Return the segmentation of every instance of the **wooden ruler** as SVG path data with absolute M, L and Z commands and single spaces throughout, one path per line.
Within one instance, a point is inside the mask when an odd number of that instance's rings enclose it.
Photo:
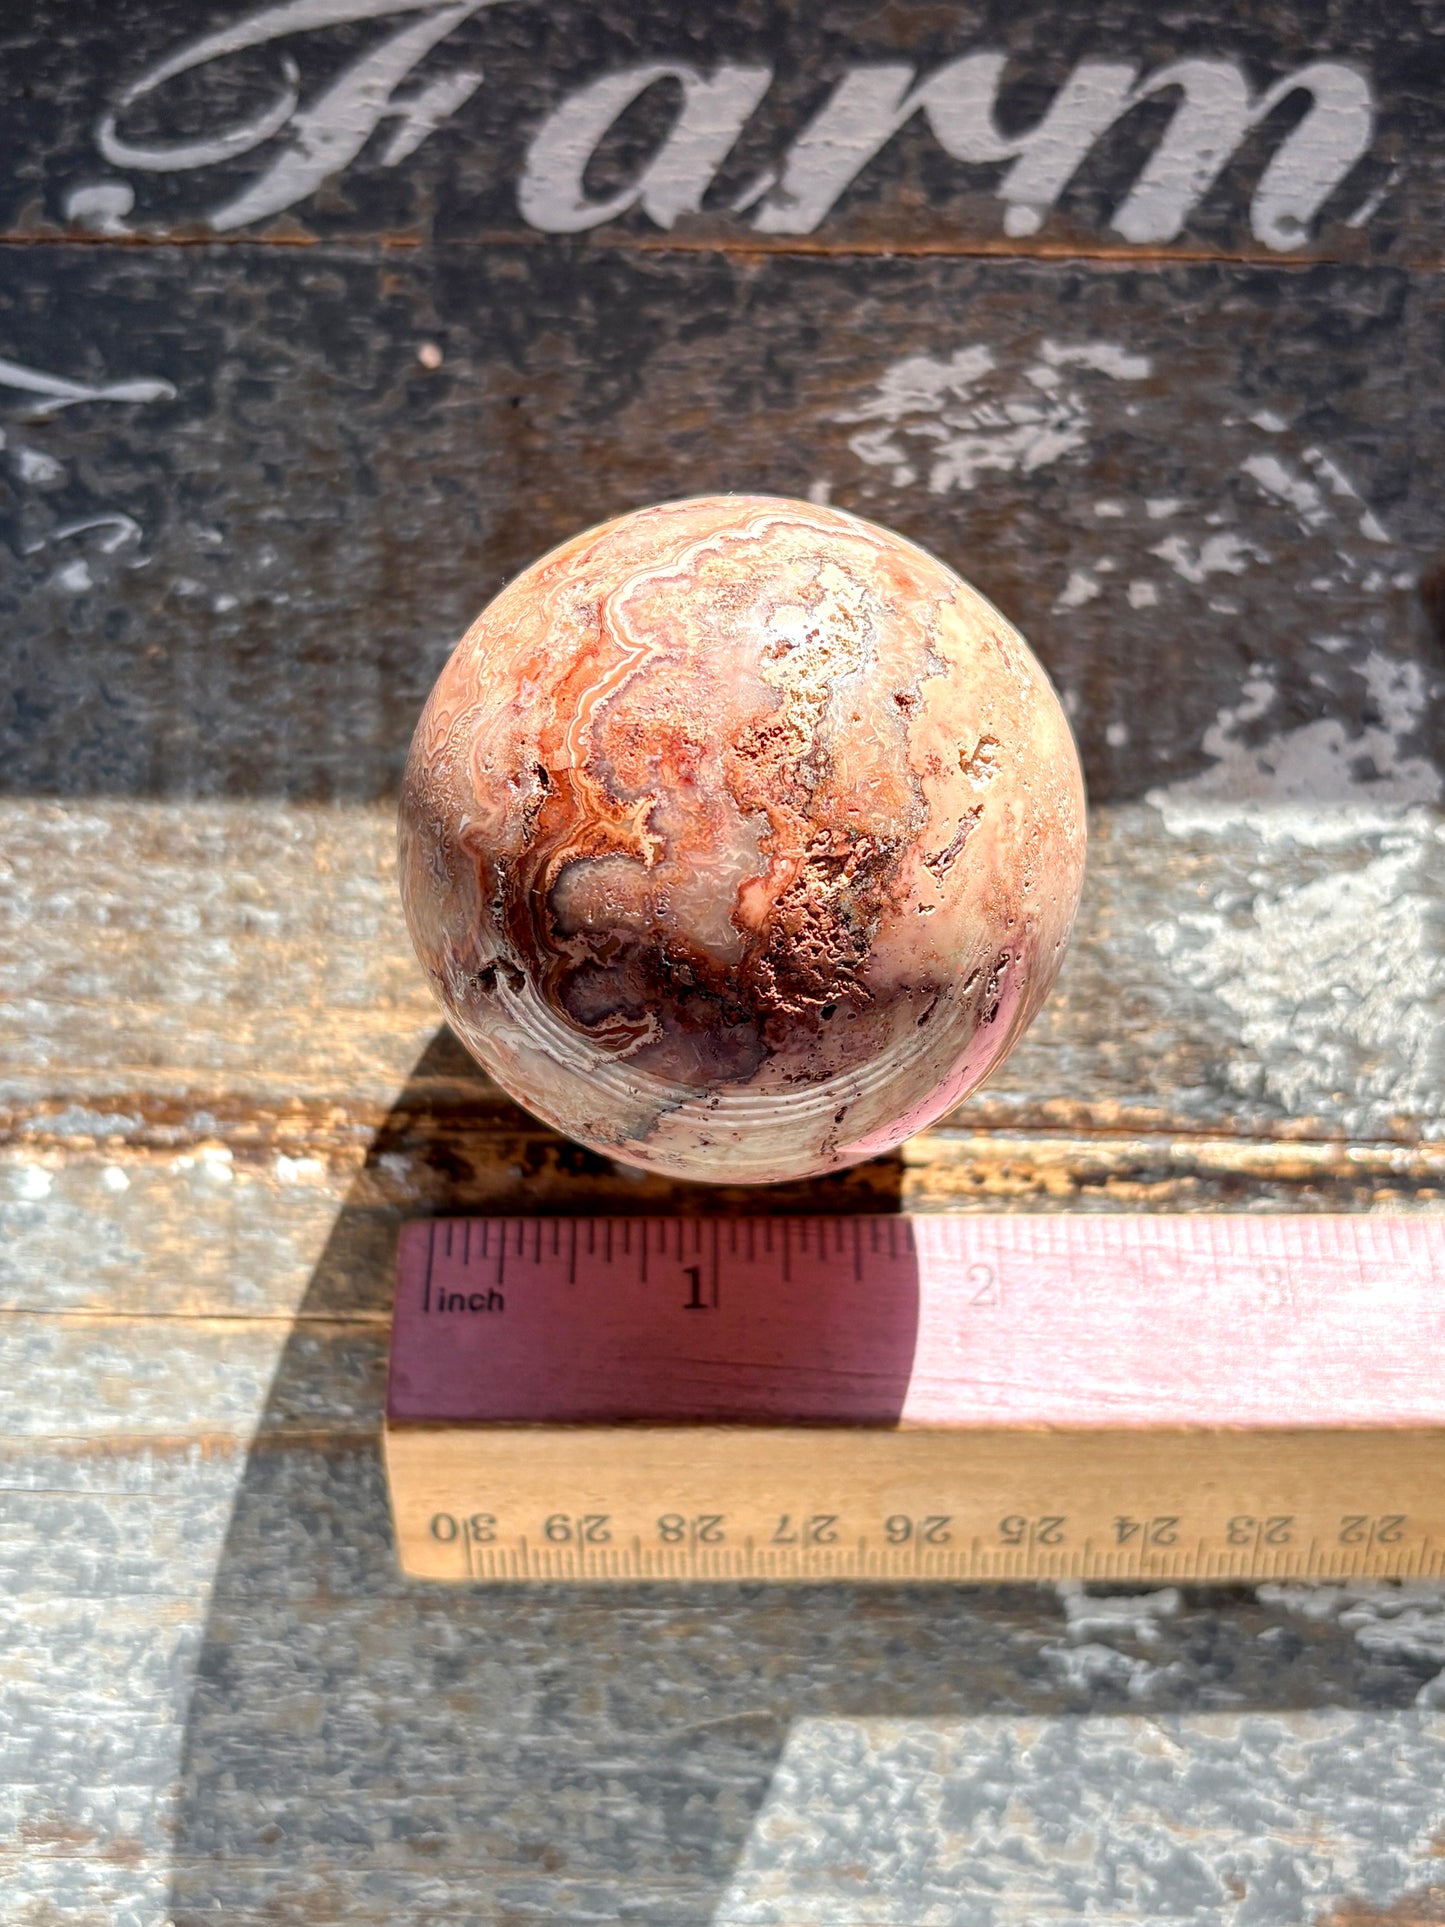
M 401 1565 L 416 1577 L 465 1581 L 790 1579 L 1191 1581 L 1445 1574 L 1445 1220 L 1415 1217 L 964 1217 L 960 1218 L 464 1219 L 412 1223 L 401 1236 L 385 1445 Z

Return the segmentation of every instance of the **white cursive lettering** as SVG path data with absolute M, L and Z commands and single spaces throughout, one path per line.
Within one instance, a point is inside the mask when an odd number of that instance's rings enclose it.
M 1034 129 L 1010 138 L 999 134 L 995 117 L 997 87 L 1006 61 L 1002 55 L 976 54 L 953 61 L 916 85 L 912 68 L 898 63 L 852 70 L 792 146 L 782 177 L 759 211 L 754 224 L 765 233 L 808 233 L 818 226 L 856 175 L 914 115 L 921 112 L 945 152 L 966 164 L 1014 160 L 996 191 L 1005 204 L 1005 230 L 1014 237 L 1034 233 L 1098 139 L 1123 116 L 1145 99 L 1176 89 L 1182 96 L 1158 146 L 1113 218 L 1114 229 L 1138 245 L 1172 240 L 1250 130 L 1297 90 L 1312 97 L 1306 117 L 1285 136 L 1256 188 L 1251 207 L 1251 229 L 1267 246 L 1284 252 L 1308 239 L 1308 223 L 1368 148 L 1374 127 L 1369 85 L 1357 71 L 1340 63 L 1318 62 L 1284 78 L 1255 100 L 1236 64 L 1222 60 L 1179 60 L 1137 84 L 1137 68 L 1122 63 L 1080 62 Z
M 143 403 L 175 397 L 177 390 L 169 381 L 157 378 L 137 378 L 89 385 L 6 360 L 0 360 L 0 385 L 41 398 L 29 408 L 32 415 L 50 414 L 79 403 L 93 401 Z
M 543 124 L 531 143 L 518 192 L 520 212 L 530 225 L 547 232 L 575 232 L 614 219 L 637 204 L 660 227 L 670 228 L 681 214 L 699 211 L 704 193 L 771 83 L 772 71 L 766 67 L 723 63 L 709 80 L 691 66 L 659 62 L 606 76 L 573 94 Z M 601 141 L 623 112 L 654 85 L 669 79 L 681 84 L 682 104 L 674 124 L 656 153 L 632 182 L 604 201 L 589 199 L 583 185 L 585 168 Z
M 1132 245 L 1172 242 L 1251 132 L 1294 95 L 1308 96 L 1303 116 L 1280 137 L 1251 197 L 1249 216 L 1254 238 L 1275 251 L 1304 246 L 1315 217 L 1371 145 L 1375 109 L 1368 80 L 1347 63 L 1316 60 L 1254 95 L 1238 63 L 1225 58 L 1182 58 L 1145 75 L 1129 61 L 1078 61 L 1035 126 L 1017 134 L 1000 131 L 996 106 L 1008 56 L 978 51 L 953 59 L 921 79 L 907 61 L 860 65 L 846 72 L 776 166 L 731 203 L 761 234 L 802 235 L 817 229 L 867 164 L 917 115 L 949 156 L 965 165 L 1006 165 L 996 187 L 1006 233 L 1019 239 L 1037 232 L 1092 150 L 1124 117 L 1155 97 L 1172 98 L 1169 122 L 1112 216 L 1112 228 Z M 408 76 L 458 26 L 500 0 L 282 0 L 197 40 L 131 82 L 96 130 L 99 149 L 115 167 L 154 172 L 190 171 L 228 163 L 274 140 L 279 149 L 253 181 L 207 217 L 220 233 L 249 225 L 296 205 L 354 162 L 383 121 L 393 123 L 378 156 L 381 166 L 398 166 L 461 108 L 482 83 L 480 71 L 462 67 L 405 89 Z M 684 61 L 656 60 L 597 78 L 559 102 L 531 138 L 517 191 L 522 219 L 550 233 L 579 233 L 639 209 L 662 229 L 697 211 L 773 79 L 768 66 L 723 62 L 707 73 Z M 246 117 L 195 139 L 143 144 L 121 134 L 122 116 L 178 76 L 233 54 L 331 26 L 403 18 L 305 102 L 294 60 L 281 56 L 274 97 Z M 609 195 L 588 194 L 586 172 L 615 123 L 649 90 L 665 81 L 681 91 L 673 123 L 632 179 Z M 81 186 L 67 204 L 73 216 L 107 233 L 126 233 L 130 186 L 114 181 Z M 1367 221 L 1389 183 L 1350 218 L 1355 226 Z
M 120 98 L 121 112 L 177 76 L 232 53 L 324 27 L 399 14 L 420 15 L 356 60 L 306 109 L 299 106 L 294 63 L 282 61 L 283 87 L 271 104 L 250 119 L 201 140 L 158 147 L 129 144 L 118 134 L 116 114 L 105 115 L 96 134 L 100 150 L 113 165 L 151 171 L 181 171 L 205 167 L 244 154 L 288 127 L 290 143 L 256 182 L 209 216 L 209 226 L 222 233 L 263 219 L 299 202 L 354 160 L 383 119 L 395 118 L 400 124 L 380 159 L 387 167 L 403 160 L 481 85 L 481 72 L 465 71 L 444 76 L 408 99 L 396 99 L 395 90 L 431 49 L 492 0 L 317 0 L 288 0 L 203 38 L 140 77 Z
M 782 178 L 759 212 L 754 225 L 766 233 L 805 233 L 814 230 L 864 165 L 916 114 L 922 111 L 935 137 L 954 159 L 979 164 L 1018 158 L 999 191 L 1006 202 L 1053 202 L 1095 141 L 1123 109 L 1135 69 L 1110 63 L 1080 63 L 1037 127 L 1025 136 L 1006 138 L 997 129 L 993 108 L 1006 57 L 979 53 L 949 63 L 916 86 L 913 68 L 902 63 L 855 69 L 847 75 L 792 147 Z M 1005 218 L 1009 233 L 1021 231 L 1019 225 Z

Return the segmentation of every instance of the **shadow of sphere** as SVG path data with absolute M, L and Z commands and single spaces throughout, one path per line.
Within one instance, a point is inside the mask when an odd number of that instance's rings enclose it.
M 397 1573 L 379 1446 L 392 1255 L 399 1212 L 379 1205 L 363 1171 L 339 1214 L 288 1339 L 238 1487 L 215 1577 L 184 1738 L 169 1915 L 175 1927 L 335 1921 L 391 1927 L 582 1920 L 694 1927 L 713 1919 L 739 1866 L 791 1727 L 803 1719 L 941 1720 L 1140 1709 L 1126 1666 L 1085 1675 L 1069 1664 L 1065 1614 L 1054 1591 L 1034 1588 L 677 1586 L 487 1588 L 409 1582 Z M 1349 1638 L 1328 1624 L 1262 1646 L 1259 1632 L 1282 1619 L 1242 1593 L 1200 1593 L 1150 1633 L 1154 1708 L 1406 1703 L 1419 1682 L 1369 1667 Z M 367 1171 L 403 1151 L 427 1162 L 436 1210 L 478 1209 L 457 1106 L 496 1098 L 445 1031 L 428 1048 L 368 1154 Z M 772 1209 L 878 1210 L 899 1200 L 901 1165 L 886 1163 L 767 1198 Z M 757 1210 L 762 1197 L 654 1184 L 642 1201 L 651 1209 Z M 596 1209 L 600 1176 L 555 1143 L 575 1209 Z M 509 1210 L 548 1190 L 523 1158 Z

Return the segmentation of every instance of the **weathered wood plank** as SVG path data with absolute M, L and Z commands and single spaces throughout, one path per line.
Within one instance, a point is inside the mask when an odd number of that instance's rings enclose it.
M 358 1161 L 435 1031 L 435 1013 L 406 939 L 394 893 L 391 821 L 385 811 L 297 811 L 257 805 L 193 806 L 173 831 L 165 808 L 93 801 L 75 826 L 55 803 L 7 803 L 0 903 L 11 933 L 0 969 L 6 1136 L 43 1162 L 67 1151 L 188 1151 L 210 1140 L 252 1174 L 270 1158 Z M 1442 1128 L 1445 847 L 1435 815 L 1422 811 L 1304 816 L 1251 804 L 1213 815 L 1173 800 L 1097 813 L 1084 906 L 1059 991 L 995 1083 L 956 1115 L 958 1130 L 1210 1135 L 1421 1142 Z M 455 1060 L 439 1083 L 425 1075 L 412 1100 L 453 1112 L 440 1136 L 476 1135 L 491 1148 L 473 1176 L 453 1166 L 459 1200 L 504 1199 L 524 1177 L 553 1209 L 564 1177 L 583 1181 L 579 1199 L 615 1182 L 602 1161 L 556 1151 L 481 1079 L 457 1080 Z M 367 1181 L 398 1202 L 443 1194 L 402 1161 L 421 1152 L 398 1117 Z M 1146 1165 L 1163 1155 L 1157 1142 L 1096 1155 Z M 272 1169 L 267 1181 L 302 1188 L 319 1175 L 307 1167 Z M 1352 1166 L 1344 1149 L 1321 1155 L 1341 1180 Z M 1357 1172 L 1389 1175 L 1362 1144 Z M 1429 1182 L 1429 1155 L 1400 1174 Z M 188 1180 L 203 1191 L 214 1169 L 201 1163 Z M 107 904 L 123 898 L 122 932 L 115 933 Z M 915 1198 L 930 1160 L 914 1163 Z M 615 1194 L 643 1196 L 629 1178 Z
M 1333 1715 L 1269 1715 L 1329 1696 L 1361 1711 L 1323 1737 L 1340 1761 L 1391 1751 L 1418 1797 L 1438 1782 L 1439 1722 L 1398 1713 L 1438 1672 L 1435 1594 L 1368 1609 L 1369 1642 L 1324 1610 L 1303 1617 L 1288 1589 L 1268 1604 L 1157 1594 L 1115 1602 L 1004 1590 L 971 1597 L 934 1590 L 637 1589 L 612 1598 L 555 1587 L 515 1597 L 404 1586 L 391 1565 L 385 1491 L 369 1434 L 379 1403 L 381 1332 L 307 1323 L 255 1376 L 229 1369 L 235 1328 L 158 1319 L 171 1359 L 141 1347 L 135 1373 L 100 1372 L 84 1320 L 56 1318 L 31 1377 L 28 1461 L 57 1484 L 78 1440 L 76 1406 L 88 1398 L 97 1459 L 153 1456 L 161 1420 L 181 1418 L 195 1442 L 261 1429 L 250 1451 L 211 1451 L 182 1485 L 125 1500 L 50 1491 L 6 1500 L 6 1570 L 28 1574 L 5 1645 L 19 1757 L 10 1763 L 22 1897 L 61 1896 L 79 1919 L 135 1919 L 165 1860 L 170 1917 L 196 1919 L 219 1898 L 229 1918 L 301 1920 L 318 1908 L 359 1920 L 559 1918 L 705 1920 L 728 1899 L 738 1921 L 827 1904 L 850 1881 L 844 1863 L 879 1870 L 874 1846 L 823 1847 L 830 1801 L 800 1794 L 814 1746 L 884 1745 L 878 1716 L 948 1745 L 974 1746 L 980 1721 L 1024 1714 L 1037 1738 L 1050 1712 L 1149 1709 L 1149 1733 L 1175 1708 L 1218 1708 L 1213 1726 L 1182 1721 L 1175 1748 L 1258 1781 L 1264 1732 L 1296 1748 Z M 1306 1838 L 1326 1838 L 1338 1865 L 1322 1896 L 1348 1891 L 1358 1800 L 1314 1772 L 1282 1809 Z M 1018 1779 L 1047 1798 L 1078 1779 L 1073 1760 Z M 1411 1854 L 1403 1833 L 1386 1878 L 1390 1893 L 1405 1883 Z M 932 1854 L 975 1837 L 929 1821 Z M 1203 1836 L 1194 1848 L 1211 1867 L 1236 1849 Z M 899 1760 L 861 1785 L 911 1784 Z M 934 1861 L 939 1903 L 956 1876 Z M 1357 1836 L 1384 1849 L 1372 1821 Z
M 137 1318 L 385 1318 L 391 1302 L 393 1251 L 400 1226 L 416 1214 L 459 1210 L 731 1213 L 758 1207 L 759 1194 L 724 1186 L 689 1189 L 636 1181 L 620 1166 L 584 1160 L 542 1127 L 491 1132 L 462 1115 L 403 1109 L 380 1131 L 372 1159 L 326 1157 L 307 1145 L 226 1160 L 223 1142 L 161 1156 L 68 1152 L 0 1159 L 0 1220 L 5 1240 L 0 1266 L 0 1306 L 22 1313 L 98 1313 L 115 1322 L 117 1344 Z M 826 1186 L 794 1186 L 766 1196 L 769 1210 L 1050 1211 L 1439 1209 L 1445 1190 L 1445 1151 L 1438 1145 L 1189 1137 L 960 1130 L 912 1141 L 898 1159 L 880 1160 Z
M 1443 345 L 1433 278 L 1392 270 L 1318 269 L 1305 276 L 1226 266 L 1137 271 L 1056 264 L 579 257 L 512 248 L 374 262 L 340 250 L 273 256 L 130 248 L 0 254 L 8 353 L 23 365 L 163 383 L 149 402 L 79 402 L 47 418 L 33 394 L 8 391 L 14 564 L 2 589 L 12 690 L 0 723 L 0 780 L 12 792 L 370 799 L 390 793 L 423 695 L 458 634 L 506 577 L 576 527 L 651 498 L 738 488 L 826 494 L 936 548 L 1017 620 L 1056 678 L 1075 719 L 1096 804 L 1164 791 L 1182 806 L 1243 799 L 1370 808 L 1437 801 L 1441 778 L 1428 762 L 1436 643 L 1417 596 L 1440 539 L 1432 489 L 1445 422 L 1419 399 Z
M 197 1551 L 203 1545 L 215 1553 L 222 1546 L 245 1444 L 233 1439 L 230 1453 L 194 1451 L 182 1490 L 122 1492 L 115 1474 L 122 1452 L 133 1464 L 144 1455 L 132 1441 L 129 1450 L 111 1451 L 99 1469 L 98 1489 L 66 1490 L 62 1482 L 81 1464 L 93 1475 L 97 1469 L 94 1451 L 79 1460 L 73 1441 L 30 1444 L 23 1461 L 10 1441 L 0 1462 L 4 1484 L 0 1496 L 0 1585 L 13 1617 L 9 1643 L 18 1649 L 17 1630 L 25 1621 L 25 1600 L 67 1599 L 148 1600 L 158 1629 L 167 1623 L 159 1602 L 198 1600 Z M 70 1664 L 88 1665 L 93 1628 L 84 1641 L 72 1641 Z M 36 1486 L 27 1492 L 17 1481 L 28 1476 Z
M 89 24 L 85 38 L 16 20 L 5 51 L 18 82 L 10 143 L 20 159 L 0 219 L 24 237 L 134 233 L 185 240 L 208 230 L 293 244 L 338 235 L 391 245 L 582 232 L 594 238 L 741 247 L 1250 252 L 1270 259 L 1322 252 L 1380 259 L 1436 247 L 1442 190 L 1440 129 L 1431 87 L 1440 62 L 1424 0 L 1338 4 L 1325 15 L 1296 2 L 1222 20 L 1205 8 L 1072 14 L 1043 3 L 955 10 L 843 0 L 823 18 L 794 3 L 679 18 L 661 2 L 624 7 L 489 5 L 483 0 L 377 18 L 363 0 L 339 0 L 297 19 L 258 7 L 203 14 L 176 1 Z M 1146 171 L 1169 126 L 1169 80 L 1187 85 L 1195 120 L 1173 129 L 1175 169 L 1161 181 Z M 1312 69 L 1318 107 L 1311 127 L 1285 79 Z M 1074 128 L 1043 116 L 1072 76 Z
M 1348 1704 L 1401 1705 L 1430 1674 L 1429 1637 L 1353 1645 L 1324 1612 L 1289 1633 L 1291 1601 L 1232 1611 L 1167 1595 L 1067 1607 L 1022 1591 L 968 1600 L 945 1591 L 813 1592 L 801 1601 L 763 1590 L 677 1595 L 651 1588 L 609 1604 L 559 1588 L 514 1600 L 485 1592 L 446 1598 L 347 1561 L 386 1525 L 376 1465 L 354 1455 L 261 1451 L 251 1462 L 218 1578 L 192 1719 L 184 1814 L 190 1849 L 222 1854 L 229 1872 L 182 1853 L 180 1891 L 207 1877 L 236 1883 L 238 1905 L 274 1884 L 346 1881 L 330 1852 L 345 1838 L 385 1887 L 405 1870 L 416 1825 L 396 1829 L 403 1810 L 427 1820 L 436 1872 L 479 1880 L 486 1895 L 505 1882 L 533 1827 L 558 1844 L 571 1874 L 662 1871 L 683 1847 L 692 1870 L 674 1900 L 696 1904 L 703 1841 L 715 1879 L 728 1874 L 741 1815 L 728 1807 L 731 1785 L 749 1806 L 763 1792 L 775 1753 L 798 1720 L 925 1715 L 933 1721 L 1081 1703 L 1232 1706 L 1308 1704 L 1324 1664 Z M 90 1623 L 65 1606 L 25 1608 L 24 1637 L 38 1690 L 113 1643 L 112 1696 L 123 1698 L 127 1667 L 139 1683 L 177 1676 L 156 1642 L 166 1626 L 133 1597 Z M 91 1718 L 48 1738 L 37 1797 L 92 1783 L 112 1738 Z M 358 1731 L 386 1731 L 391 1743 L 380 1765 L 355 1746 Z M 623 1797 L 620 1832 L 609 1834 L 604 1817 L 609 1796 Z M 296 1855 L 303 1840 L 321 1853 L 308 1876 Z M 681 1811 L 667 1790 L 681 1771 L 689 1794 Z M 89 1656 L 63 1633 L 89 1624 Z M 956 1665 L 939 1675 L 931 1662 L 948 1652 Z M 414 1908 L 421 1899 L 404 1886 L 394 1898 Z M 500 1800 L 511 1820 L 481 1809 Z
M 311 1360 L 317 1370 L 314 1380 L 300 1369 L 288 1377 L 286 1398 L 267 1407 L 267 1393 L 288 1342 L 288 1320 L 91 1319 L 6 1317 L 2 1327 L 12 1390 L 7 1401 L 7 1431 L 11 1442 L 55 1437 L 92 1445 L 102 1455 L 218 1436 L 245 1441 L 264 1407 L 270 1432 L 370 1435 L 377 1429 L 385 1362 L 386 1328 L 382 1319 L 330 1324 L 311 1320 L 289 1341 L 296 1361 Z
M 129 1850 L 116 1864 L 101 1856 L 97 1861 L 46 1863 L 25 1862 L 23 1874 L 16 1875 L 12 1883 L 17 1916 L 23 1927 L 66 1927 L 73 1921 L 105 1923 L 105 1927 L 147 1927 L 166 1918 L 168 1883 L 163 1862 L 137 1863 Z
M 173 1895 L 192 1908 L 213 1892 L 232 1897 L 242 1918 L 265 1901 L 281 1919 L 299 1918 L 307 1895 L 346 1899 L 350 1918 L 431 1919 L 470 1886 L 472 1918 L 502 1918 L 514 1884 L 534 1877 L 562 1910 L 586 1882 L 601 1918 L 627 1918 L 638 1891 L 666 1896 L 672 1919 L 705 1918 L 722 1885 L 791 1883 L 794 1906 L 844 1880 L 849 1848 L 806 1847 L 830 1800 L 788 1796 L 811 1746 L 847 1748 L 844 1728 L 861 1721 L 863 1748 L 928 1737 L 931 1745 L 970 1745 L 1015 1710 L 1039 1743 L 1051 1708 L 1150 1706 L 1149 1731 L 1165 1724 L 1179 1747 L 1259 1780 L 1266 1734 L 1295 1749 L 1315 1731 L 1341 1761 L 1393 1751 L 1428 1828 L 1440 1724 L 1379 1711 L 1410 1696 L 1425 1667 L 1398 1641 L 1391 1670 L 1321 1617 L 1292 1632 L 1289 1604 L 1238 1608 L 1230 1617 L 1171 1595 L 1068 1605 L 1000 1593 L 973 1610 L 948 1593 L 889 1591 L 876 1600 L 831 1589 L 795 1603 L 766 1590 L 679 1599 L 655 1590 L 601 1612 L 582 1595 L 545 1591 L 514 1603 L 484 1592 L 447 1601 L 414 1590 L 380 1617 L 325 1592 L 307 1605 L 294 1581 L 316 1566 L 316 1544 L 275 1545 L 258 1573 L 252 1539 L 296 1519 L 295 1499 L 266 1479 L 244 1500 L 234 1565 L 223 1565 L 191 1717 Z M 1355 1812 L 1362 1842 L 1385 1846 L 1366 1803 L 1318 1771 L 1296 1776 L 1284 1813 L 1315 1812 L 1303 1831 L 1345 1854 Z M 1336 1693 L 1373 1713 L 1260 1717 L 1316 1690 L 1321 1665 L 1332 1667 Z M 1012 1782 L 1048 1797 L 1077 1777 L 1077 1762 L 1054 1776 L 1046 1746 L 1037 1783 L 1017 1760 Z M 65 1823 L 64 1788 L 41 1776 L 34 1793 L 54 1835 Z M 369 1759 L 354 1743 L 361 1730 L 387 1733 L 385 1755 Z M 1171 1707 L 1220 1706 L 1212 1720 L 1170 1718 Z M 952 1835 L 934 1820 L 927 1836 L 937 1851 Z M 779 1852 L 783 1828 L 807 1864 Z M 1206 1835 L 1194 1844 L 1209 1865 L 1218 1861 Z M 1140 1727 L 1116 1736 L 1129 1749 L 1145 1738 Z M 82 1851 L 106 1842 L 94 1819 Z

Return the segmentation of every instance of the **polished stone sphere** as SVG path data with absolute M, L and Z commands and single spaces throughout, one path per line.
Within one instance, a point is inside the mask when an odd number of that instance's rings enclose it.
M 658 504 L 575 536 L 514 579 L 477 618 L 436 682 L 415 733 L 404 780 L 400 821 L 401 886 L 412 940 L 453 1029 L 503 1088 L 558 1129 L 610 1156 L 680 1178 L 752 1183 L 824 1172 L 887 1150 L 940 1117 L 993 1071 L 1027 1028 L 1056 976 L 1078 901 L 1086 846 L 1082 779 L 1068 723 L 1040 664 L 1000 612 L 934 557 L 887 530 L 831 508 L 769 497 L 727 496 Z

